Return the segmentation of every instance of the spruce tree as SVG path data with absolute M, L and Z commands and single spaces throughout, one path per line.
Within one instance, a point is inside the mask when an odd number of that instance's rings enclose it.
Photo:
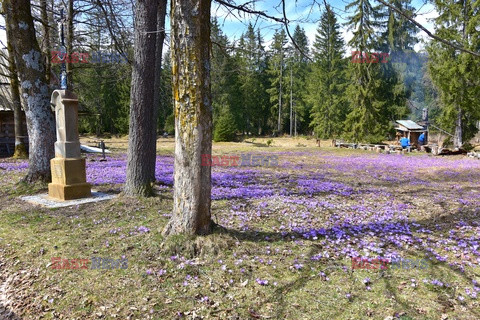
M 216 19 L 213 19 L 211 25 L 212 53 L 211 62 L 212 68 L 211 72 L 212 82 L 211 88 L 212 94 L 213 122 L 215 127 L 221 116 L 227 109 L 234 119 L 230 124 L 235 132 L 238 128 L 244 126 L 244 111 L 242 108 L 240 85 L 237 71 L 239 67 L 236 59 L 232 52 L 231 45 L 227 37 L 223 33 Z
M 381 49 L 386 52 L 390 51 L 392 55 L 396 52 L 400 52 L 413 51 L 414 47 L 419 41 L 416 36 L 418 29 L 414 24 L 396 11 L 389 7 L 387 7 L 382 14 L 385 18 L 386 26 L 382 35 Z M 411 0 L 388 0 L 392 5 L 412 18 L 416 18 L 415 9 L 411 4 Z
M 256 44 L 257 55 L 256 68 L 256 77 L 258 80 L 258 90 L 256 96 L 257 105 L 259 106 L 259 111 L 260 113 L 257 118 L 258 132 L 259 135 L 263 133 L 267 132 L 268 128 L 269 110 L 270 112 L 269 99 L 269 93 L 265 90 L 269 87 L 268 62 L 268 56 L 266 53 L 263 43 L 263 39 L 259 29 L 257 29 Z
M 382 22 L 384 26 L 379 42 L 379 47 L 382 52 L 389 53 L 389 63 L 382 67 L 384 75 L 394 86 L 394 92 L 399 93 L 395 96 L 400 97 L 404 94 L 407 99 L 411 99 L 416 98 L 413 93 L 421 86 L 421 82 L 424 74 L 422 70 L 423 62 L 421 55 L 414 51 L 414 47 L 419 41 L 417 37 L 418 29 L 414 24 L 396 11 L 388 7 L 381 13 L 385 20 Z M 402 101 L 397 105 L 390 105 L 390 111 L 387 115 L 392 121 L 406 117 L 409 112 L 409 108 Z M 411 0 L 389 0 L 392 5 L 412 18 L 416 18 L 415 9 L 411 4 Z M 393 72 L 390 68 L 393 67 Z
M 350 107 L 350 111 L 345 121 L 346 128 L 345 137 L 349 140 L 356 142 L 360 141 L 365 142 L 381 140 L 388 128 L 388 121 L 381 116 L 381 111 L 386 105 L 386 101 L 378 99 L 377 93 L 386 88 L 381 88 L 381 75 L 379 63 L 349 63 L 347 71 L 350 82 L 346 92 Z M 378 8 L 373 6 L 369 0 L 355 0 L 346 6 L 346 11 L 354 8 L 355 14 L 349 18 L 347 23 L 353 31 L 353 38 L 350 40 L 349 45 L 363 54 L 373 51 L 376 47 L 376 40 L 375 27 L 377 24 L 374 17 L 378 16 Z
M 270 86 L 267 90 L 270 96 L 271 110 L 271 123 L 277 133 L 280 134 L 283 130 L 283 123 L 286 117 L 285 99 L 284 94 L 286 80 L 287 80 L 285 72 L 286 60 L 286 47 L 287 41 L 285 29 L 280 29 L 275 32 L 271 49 L 268 71 L 270 78 Z
M 261 36 L 255 30 L 251 24 L 249 24 L 246 33 L 242 35 L 241 42 L 237 50 L 237 56 L 240 68 L 239 78 L 240 82 L 240 88 L 242 97 L 241 104 L 243 113 L 244 125 L 243 132 L 254 132 L 261 133 L 261 128 L 263 125 L 262 117 L 266 110 L 267 103 L 265 95 L 265 85 L 262 79 L 262 75 L 265 71 L 264 64 L 264 55 Z
M 235 119 L 232 113 L 229 108 L 226 108 L 220 116 L 215 126 L 214 131 L 214 142 L 229 141 L 234 141 L 236 134 L 235 123 Z
M 393 120 L 404 113 L 406 100 L 404 88 L 392 66 L 366 59 L 362 59 L 362 63 L 350 63 L 347 72 L 350 82 L 347 89 L 347 96 L 350 107 L 350 111 L 346 118 L 345 137 L 355 142 L 380 142 L 393 132 Z M 356 13 L 350 17 L 347 23 L 354 31 L 354 35 L 349 44 L 353 48 L 367 55 L 378 51 L 381 46 L 379 42 L 381 38 L 377 31 L 382 25 L 379 6 L 373 7 L 369 0 L 356 0 L 346 6 L 347 10 L 354 8 Z
M 343 44 L 336 17 L 330 6 L 327 6 L 326 10 L 322 15 L 317 30 L 314 46 L 314 64 L 309 78 L 308 99 L 312 106 L 312 119 L 311 126 L 313 127 L 316 137 L 325 139 L 339 136 L 342 132 L 347 110 L 346 111 L 345 89 L 346 85 L 345 70 L 345 65 L 346 61 L 342 58 Z
M 442 111 L 441 124 L 446 130 L 455 131 L 454 147 L 461 147 L 463 143 L 475 135 L 477 129 L 473 123 L 480 118 L 480 88 L 478 77 L 480 70 L 478 57 L 456 50 L 437 41 L 432 41 L 427 48 L 429 55 L 429 71 L 434 84 L 439 89 Z M 479 14 L 478 2 L 470 0 L 465 0 L 458 2 L 450 0 L 436 0 L 434 3 L 439 15 L 435 20 L 436 35 L 444 39 L 458 43 L 462 47 L 475 51 L 480 48 L 480 40 L 478 36 Z
M 310 65 L 308 59 L 309 50 L 308 39 L 304 29 L 297 25 L 295 29 L 292 37 L 296 45 L 290 42 L 288 64 L 286 72 L 287 83 L 285 96 L 287 108 L 290 112 L 289 121 L 289 127 L 291 135 L 295 134 L 296 128 L 300 131 L 304 132 L 310 122 L 310 105 L 307 101 L 307 77 L 310 72 Z

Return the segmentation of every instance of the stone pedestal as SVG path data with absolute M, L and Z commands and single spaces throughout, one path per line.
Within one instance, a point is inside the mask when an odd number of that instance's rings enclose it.
M 49 196 L 55 198 L 63 200 L 69 200 L 87 197 L 91 196 L 91 186 L 86 181 L 86 166 L 85 159 L 79 158 L 55 158 L 51 160 L 52 181 L 49 185 Z
M 49 193 L 49 197 L 61 200 L 70 200 L 87 197 L 91 197 L 91 185 L 86 182 L 86 168 L 85 159 L 81 158 L 80 149 L 80 144 L 78 134 L 78 99 L 72 92 L 65 90 L 55 90 L 52 95 L 51 102 L 55 107 L 57 140 L 55 143 L 55 158 L 51 160 L 52 183 L 48 184 Z

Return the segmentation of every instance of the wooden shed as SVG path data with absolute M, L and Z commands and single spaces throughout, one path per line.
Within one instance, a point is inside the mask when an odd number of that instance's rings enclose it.
M 419 136 L 424 132 L 427 137 L 427 129 L 422 126 L 411 120 L 396 120 L 396 129 L 397 133 L 396 138 L 398 143 L 402 137 L 407 137 L 410 141 L 410 145 L 418 145 L 418 140 Z
M 7 77 L 3 76 L 8 73 L 4 66 L 6 63 L 5 59 L 0 55 L 0 157 L 12 156 L 14 152 L 15 143 L 14 114 L 10 86 L 10 81 Z M 23 131 L 26 135 L 27 131 L 25 114 L 22 111 L 22 119 Z M 28 141 L 27 137 L 23 137 L 24 141 L 28 147 Z

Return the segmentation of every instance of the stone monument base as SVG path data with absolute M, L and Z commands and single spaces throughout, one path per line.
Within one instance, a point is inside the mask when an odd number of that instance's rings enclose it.
M 88 183 L 77 184 L 71 185 L 63 185 L 51 183 L 48 186 L 48 193 L 49 197 L 62 200 L 70 200 L 84 198 L 91 196 L 91 185 Z
M 88 197 L 91 197 L 91 185 L 86 182 L 86 178 L 85 159 L 81 158 L 55 158 L 51 160 L 52 183 L 48 185 L 49 192 L 48 193 L 49 197 L 62 200 L 70 200 Z

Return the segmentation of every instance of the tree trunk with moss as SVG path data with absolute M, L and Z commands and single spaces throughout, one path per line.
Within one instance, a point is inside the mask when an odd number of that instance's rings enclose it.
M 23 99 L 25 103 L 24 107 L 26 116 L 29 141 L 29 169 L 24 181 L 29 182 L 40 180 L 47 182 L 50 180 L 50 159 L 54 157 L 55 127 L 54 115 L 50 107 L 50 99 L 44 71 L 45 70 L 41 52 L 36 38 L 29 0 L 3 0 L 3 6 L 13 37 L 12 46 L 18 74 L 20 80 Z
M 201 165 L 202 154 L 211 154 L 212 140 L 212 114 L 210 80 L 210 0 L 171 0 L 171 38 L 175 120 L 175 158 L 174 181 L 174 204 L 172 217 L 165 229 L 163 234 L 206 234 L 211 232 L 212 225 L 210 209 L 211 205 L 211 167 Z
M 130 109 L 129 138 L 127 161 L 127 174 L 124 194 L 132 196 L 149 196 L 153 194 L 152 184 L 152 172 L 155 172 L 155 163 L 156 155 L 155 144 L 156 137 L 155 133 L 156 125 L 154 106 L 155 62 L 156 41 L 157 11 L 159 0 L 136 1 L 135 18 L 134 61 L 132 71 L 132 77 Z

